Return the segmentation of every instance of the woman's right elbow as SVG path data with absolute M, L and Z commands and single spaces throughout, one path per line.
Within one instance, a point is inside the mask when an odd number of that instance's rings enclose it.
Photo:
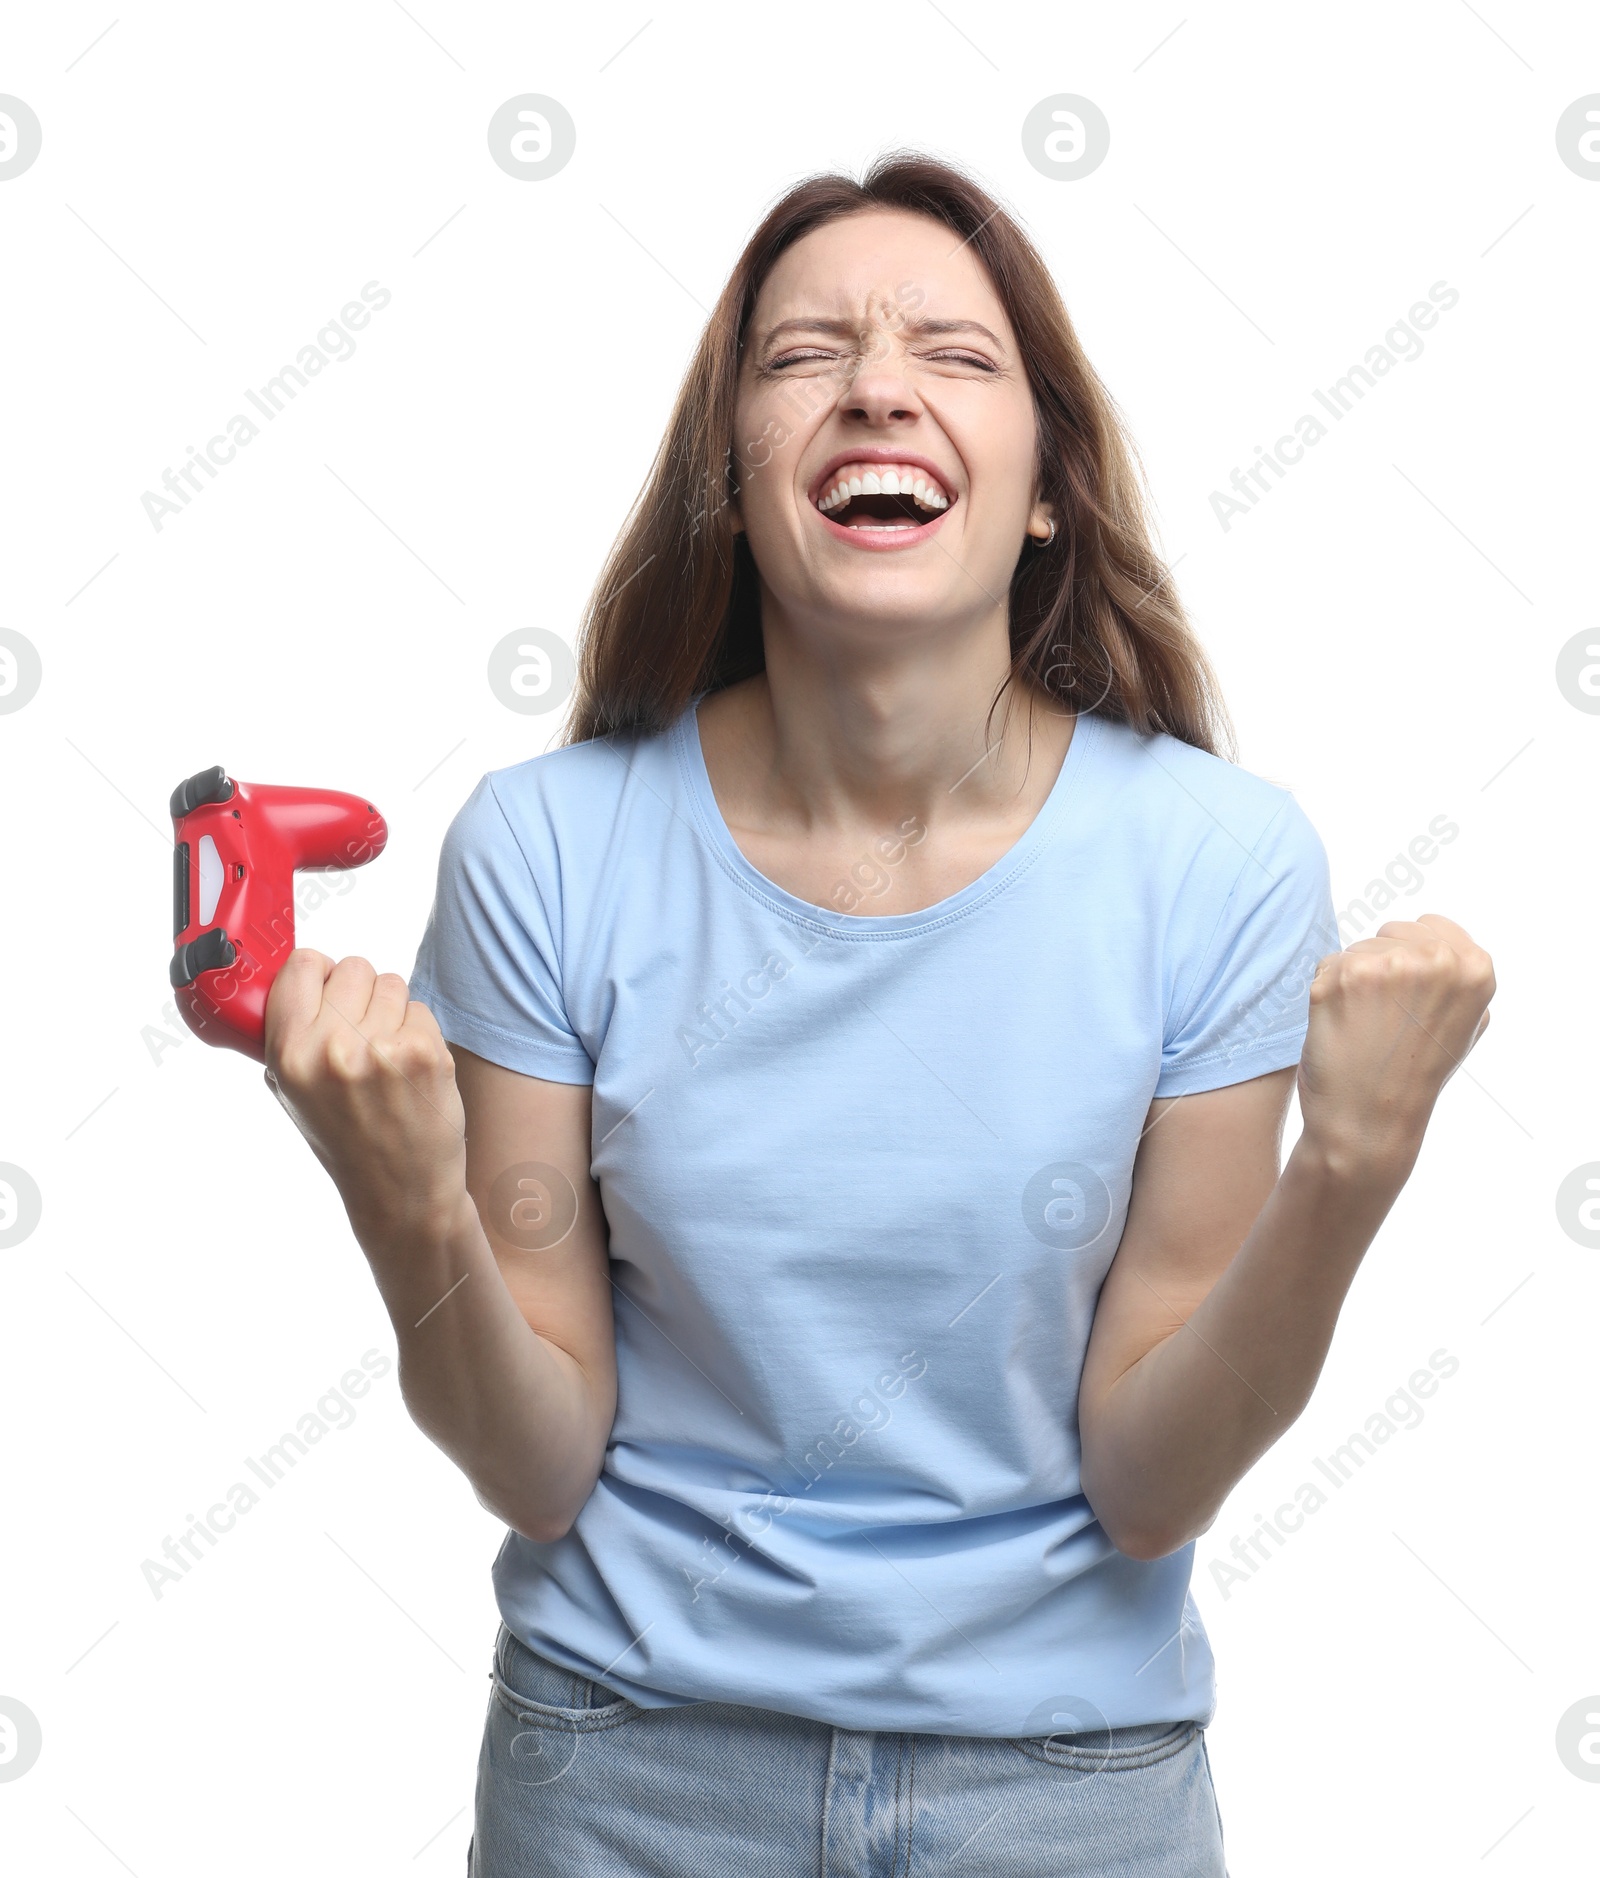
M 500 1520 L 521 1536 L 536 1544 L 550 1544 L 565 1536 L 575 1522 L 572 1517 L 564 1517 L 543 1511 L 531 1513 L 526 1509 L 514 1509 L 500 1504 L 475 1487 L 474 1493 L 480 1505 L 493 1517 Z

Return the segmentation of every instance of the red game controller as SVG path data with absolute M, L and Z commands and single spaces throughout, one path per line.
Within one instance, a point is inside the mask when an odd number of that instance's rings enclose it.
M 384 819 L 366 799 L 340 792 L 235 782 L 220 765 L 192 776 L 174 790 L 169 806 L 174 823 L 174 955 L 169 973 L 185 1023 L 201 1039 L 264 1062 L 265 1007 L 272 983 L 294 946 L 294 870 L 360 867 L 383 851 L 388 833 Z

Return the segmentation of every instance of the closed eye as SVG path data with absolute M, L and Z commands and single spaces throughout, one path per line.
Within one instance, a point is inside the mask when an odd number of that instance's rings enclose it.
M 768 372 L 780 371 L 786 366 L 797 363 L 832 360 L 840 357 L 838 353 L 819 349 L 789 352 L 767 362 L 761 369 Z
M 958 350 L 948 349 L 921 355 L 926 358 L 975 366 L 987 372 L 996 373 L 1001 369 L 992 361 L 980 355 Z

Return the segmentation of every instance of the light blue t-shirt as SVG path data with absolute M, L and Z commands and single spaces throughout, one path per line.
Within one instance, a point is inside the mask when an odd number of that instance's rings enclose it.
M 410 983 L 451 1042 L 525 1075 L 593 1086 L 592 1165 L 609 1225 L 619 1389 L 603 1471 L 570 1532 L 549 1544 L 509 1532 L 493 1571 L 503 1621 L 533 1649 L 649 1707 L 700 1699 L 750 1704 L 853 1729 L 1001 1736 L 1080 1728 L 1211 1718 L 1214 1662 L 1189 1589 L 1193 1546 L 1145 1563 L 1118 1553 L 1080 1490 L 1076 1395 L 1098 1293 L 1118 1245 L 1149 1102 L 1238 1082 L 1299 1061 L 1315 962 L 1339 945 L 1322 842 L 1290 793 L 1191 745 L 1084 714 L 1045 804 L 1019 842 L 975 882 L 924 911 L 874 916 L 872 883 L 891 877 L 921 825 L 903 824 L 847 869 L 827 908 L 769 882 L 740 852 L 714 801 L 691 706 L 665 733 L 567 746 L 484 776 L 446 833 L 431 916 Z

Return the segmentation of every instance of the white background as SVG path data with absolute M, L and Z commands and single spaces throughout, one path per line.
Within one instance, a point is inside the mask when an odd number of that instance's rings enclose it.
M 909 142 L 971 166 L 1030 226 L 1142 451 L 1177 584 L 1219 669 L 1247 768 L 1293 787 L 1328 846 L 1341 908 L 1440 814 L 1461 830 L 1396 913 L 1446 912 L 1492 950 L 1500 982 L 1491 1031 L 1444 1094 L 1418 1168 L 1359 1274 L 1314 1402 L 1198 1543 L 1194 1583 L 1221 1665 L 1211 1749 L 1234 1878 L 1406 1871 L 1549 1875 L 1595 1856 L 1600 1788 L 1561 1765 L 1557 1719 L 1600 1687 L 1593 1479 L 1600 1257 L 1561 1229 L 1556 1188 L 1599 1151 L 1590 955 L 1597 719 L 1561 695 L 1556 654 L 1594 621 L 1596 186 L 1559 162 L 1555 120 L 1600 81 L 1600 17 L 1550 5 L 1389 4 L 812 9 L 364 5 L 49 7 L 11 13 L 0 77 L 43 121 L 40 159 L 1 190 L 6 610 L 43 658 L 39 695 L 0 722 L 6 887 L 0 1155 L 39 1183 L 43 1222 L 0 1256 L 0 1362 L 7 1432 L 0 1691 L 40 1717 L 43 1754 L 0 1794 L 0 1854 L 17 1873 L 224 1871 L 460 1872 L 495 1620 L 487 1571 L 503 1530 L 404 1414 L 393 1372 L 175 1587 L 154 1598 L 140 1565 L 392 1332 L 335 1193 L 248 1063 L 166 1024 L 172 785 L 199 768 L 368 793 L 390 819 L 389 851 L 301 929 L 306 943 L 408 971 L 427 912 L 441 832 L 480 774 L 546 748 L 558 722 L 504 709 L 484 677 L 489 648 L 522 625 L 567 635 L 654 450 L 704 314 L 751 226 L 792 180 Z M 1441 279 L 1460 303 L 1249 515 L 1223 530 L 1208 499 Z M 1441 1347 L 1460 1362 L 1428 1406 L 1246 1583 L 1221 1596 L 1209 1566 Z M 158 533 L 139 503 L 372 279 L 394 296 L 335 364 Z M 528 90 L 558 97 L 578 124 L 575 159 L 548 181 L 515 181 L 490 162 L 484 131 L 497 105 Z M 1111 121 L 1111 155 L 1089 178 L 1049 180 L 1025 162 L 1018 131 L 1036 101 L 1081 92 Z

